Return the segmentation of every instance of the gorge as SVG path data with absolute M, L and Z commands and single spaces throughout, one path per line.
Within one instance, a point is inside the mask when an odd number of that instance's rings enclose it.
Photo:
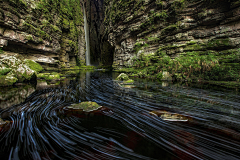
M 240 147 L 240 96 L 239 92 L 240 84 L 240 0 L 0 0 L 0 155 L 1 159 L 123 159 L 144 160 L 160 159 L 175 160 L 182 159 L 186 160 L 195 159 L 240 159 L 239 153 Z

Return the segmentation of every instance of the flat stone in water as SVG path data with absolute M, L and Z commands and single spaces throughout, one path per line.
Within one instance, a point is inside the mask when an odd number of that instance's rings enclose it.
M 149 112 L 150 114 L 160 117 L 162 120 L 167 121 L 172 121 L 187 122 L 188 120 L 189 119 L 185 116 L 175 113 L 173 113 L 165 111 L 157 110 L 159 111 L 155 111 Z
M 82 102 L 78 104 L 73 104 L 70 106 L 68 106 L 69 109 L 73 109 L 82 110 L 85 112 L 90 112 L 96 110 L 97 110 L 103 106 L 98 105 L 96 102 L 92 102 L 88 101 L 90 102 Z

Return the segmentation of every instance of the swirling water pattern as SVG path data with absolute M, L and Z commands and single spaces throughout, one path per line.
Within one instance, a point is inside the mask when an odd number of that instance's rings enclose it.
M 112 78 L 112 73 L 104 73 L 94 72 L 90 73 L 82 74 L 67 84 L 54 87 L 39 88 L 19 104 L 6 108 L 0 110 L 0 118 L 12 122 L 0 129 L 0 155 L 1 159 L 32 159 L 36 160 L 41 159 L 123 159 L 145 159 L 214 159 L 218 160 L 223 159 L 240 159 L 239 153 L 240 149 L 240 93 L 229 90 L 202 89 L 183 85 L 167 85 L 155 82 L 136 81 L 133 88 L 126 88 L 122 86 Z M 105 107 L 98 111 L 90 113 L 80 113 L 73 111 L 69 111 L 66 107 L 74 103 L 79 103 L 85 101 L 93 101 Z M 180 114 L 189 118 L 187 122 L 175 122 L 167 121 L 148 113 L 155 110 L 160 110 Z

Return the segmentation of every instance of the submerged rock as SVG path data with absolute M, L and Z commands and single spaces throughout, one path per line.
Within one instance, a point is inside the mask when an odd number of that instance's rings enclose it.
M 19 104 L 25 101 L 25 99 L 35 91 L 35 87 L 34 85 L 24 84 L 23 85 L 19 85 L 7 87 L 0 87 L 0 109 L 6 109 L 14 105 Z
M 85 112 L 90 112 L 96 110 L 97 110 L 103 106 L 98 105 L 96 102 L 92 102 L 88 101 L 90 102 L 82 102 L 78 104 L 73 104 L 70 106 L 68 106 L 69 109 L 73 109 L 82 110 Z
M 184 122 L 188 121 L 188 117 L 184 116 L 180 114 L 168 112 L 167 111 L 163 111 L 159 110 L 160 111 L 156 111 L 148 112 L 151 114 L 161 118 L 162 120 L 167 121 L 177 121 Z

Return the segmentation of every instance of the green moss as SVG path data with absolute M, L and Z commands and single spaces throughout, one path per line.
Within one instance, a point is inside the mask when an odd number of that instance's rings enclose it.
M 212 40 L 207 43 L 207 47 L 210 48 L 225 47 L 231 47 L 231 43 L 229 38 L 225 38 L 227 39 L 216 39 Z
M 10 68 L 0 68 L 0 75 L 6 75 L 12 70 Z
M 6 75 L 0 75 L 0 86 L 10 86 L 17 82 L 19 80 L 17 78 L 12 76 Z
M 82 110 L 86 112 L 90 112 L 98 109 L 102 107 L 102 106 L 99 105 L 95 102 L 82 102 L 78 104 L 73 104 L 67 108 L 72 109 Z
M 130 79 L 126 81 L 123 81 L 124 84 L 130 84 L 134 83 L 134 80 Z
M 129 78 L 126 74 L 122 73 L 115 79 L 117 80 L 128 81 L 129 79 Z
M 38 73 L 42 71 L 43 69 L 41 65 L 31 60 L 27 59 L 24 61 L 27 66 L 31 69 L 37 72 Z
M 56 72 L 51 72 L 53 73 L 41 73 L 36 76 L 40 79 L 44 79 L 49 81 L 54 80 L 60 80 L 61 79 L 60 76 L 62 75 Z

